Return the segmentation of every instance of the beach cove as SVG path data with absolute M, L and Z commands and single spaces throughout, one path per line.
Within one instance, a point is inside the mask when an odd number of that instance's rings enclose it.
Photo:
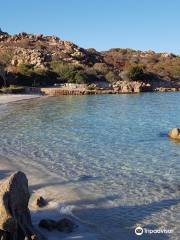
M 178 239 L 177 231 L 178 223 L 179 200 L 178 157 L 180 153 L 179 145 L 169 140 L 166 135 L 168 130 L 179 124 L 177 119 L 179 93 L 169 93 L 157 94 L 147 93 L 139 95 L 78 96 L 44 97 L 0 105 L 1 143 L 1 178 L 8 176 L 12 171 L 23 170 L 28 176 L 31 188 L 34 194 L 41 195 L 50 200 L 49 208 L 52 210 L 45 209 L 39 213 L 30 204 L 35 225 L 40 218 L 50 212 L 54 217 L 60 211 L 74 216 L 80 220 L 80 232 L 75 233 L 77 238 L 84 235 L 95 240 L 94 233 L 98 239 L 111 239 L 115 240 L 124 239 L 136 239 L 134 232 L 136 224 L 151 229 L 154 224 L 154 228 L 164 228 L 173 229 L 173 233 L 168 235 L 164 234 L 150 235 L 151 239 Z M 146 234 L 143 239 L 148 239 Z M 159 112 L 157 105 L 161 107 Z M 61 236 L 69 239 L 68 236 Z

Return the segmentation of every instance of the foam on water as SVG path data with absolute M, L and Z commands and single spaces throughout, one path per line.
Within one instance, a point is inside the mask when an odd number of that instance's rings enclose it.
M 178 228 L 180 224 L 178 216 L 180 203 L 179 194 L 180 187 L 179 174 L 180 145 L 171 141 L 167 137 L 168 130 L 174 127 L 178 127 L 180 116 L 179 93 L 156 94 L 152 93 L 139 95 L 95 96 L 66 96 L 42 99 L 34 99 L 27 102 L 15 104 L 9 104 L 0 109 L 0 139 L 1 143 L 0 154 L 6 156 L 14 167 L 24 169 L 30 178 L 32 190 L 39 194 L 47 195 L 56 203 L 61 203 L 61 210 L 80 219 L 85 222 L 95 225 L 97 230 L 108 239 L 118 240 L 123 239 L 136 239 L 134 229 L 137 224 L 151 227 L 173 229 L 173 234 L 169 235 L 160 234 L 155 236 L 150 236 L 150 239 L 178 239 Z M 146 235 L 144 239 L 148 239 Z

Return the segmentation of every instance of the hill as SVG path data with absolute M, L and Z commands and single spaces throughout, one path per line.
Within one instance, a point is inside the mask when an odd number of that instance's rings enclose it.
M 86 83 L 89 85 L 101 83 L 106 83 L 112 86 L 118 86 L 125 82 L 131 83 L 134 82 L 140 82 L 148 85 L 153 89 L 161 87 L 179 87 L 180 81 L 180 57 L 170 53 L 156 53 L 152 51 L 141 52 L 130 49 L 122 49 L 118 48 L 109 50 L 107 51 L 99 52 L 94 49 L 85 49 L 80 47 L 75 44 L 68 41 L 64 41 L 54 36 L 34 35 L 33 34 L 21 33 L 13 36 L 1 30 L 0 33 L 0 64 L 3 66 L 7 73 L 7 84 L 10 85 L 37 86 L 49 86 L 54 84 L 69 83 Z M 4 83 L 1 78 L 0 85 L 1 87 Z

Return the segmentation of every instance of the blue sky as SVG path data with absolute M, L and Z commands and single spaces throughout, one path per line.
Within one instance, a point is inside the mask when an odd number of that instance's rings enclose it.
M 24 31 L 30 33 L 41 33 L 49 35 L 58 35 L 61 39 L 71 41 L 83 47 L 88 48 L 92 47 L 98 50 L 104 50 L 117 47 L 122 48 L 130 48 L 142 50 L 154 50 L 160 52 L 172 52 L 180 54 L 180 0 L 1 0 L 0 6 L 1 10 L 0 19 L 0 26 L 3 30 L 12 34 Z

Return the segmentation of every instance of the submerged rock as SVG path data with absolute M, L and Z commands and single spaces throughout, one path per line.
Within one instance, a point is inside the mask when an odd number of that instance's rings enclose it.
M 64 218 L 60 220 L 59 220 L 56 225 L 57 230 L 61 232 L 71 232 L 73 231 L 75 227 L 77 227 L 73 221 L 69 219 L 65 218 Z
M 2 185 L 1 183 L 0 192 L 0 239 L 13 240 L 22 240 L 26 239 L 30 240 L 34 239 L 35 240 L 46 239 L 36 234 L 33 228 L 30 213 L 28 206 L 30 195 L 28 187 L 28 181 L 25 174 L 21 172 L 16 172 L 9 177 Z
M 49 231 L 57 230 L 61 232 L 65 232 L 68 233 L 73 231 L 77 226 L 73 221 L 67 218 L 64 218 L 58 221 L 55 221 L 51 219 L 42 219 L 39 223 L 39 227 L 47 229 Z
M 180 129 L 178 128 L 173 128 L 170 132 L 169 130 L 168 136 L 173 139 L 180 140 Z
M 41 208 L 46 206 L 48 204 L 46 200 L 41 196 L 37 198 L 36 202 L 37 206 Z
M 55 229 L 56 229 L 56 221 L 49 219 L 44 219 L 39 222 L 39 227 L 46 229 L 49 231 L 51 231 Z

